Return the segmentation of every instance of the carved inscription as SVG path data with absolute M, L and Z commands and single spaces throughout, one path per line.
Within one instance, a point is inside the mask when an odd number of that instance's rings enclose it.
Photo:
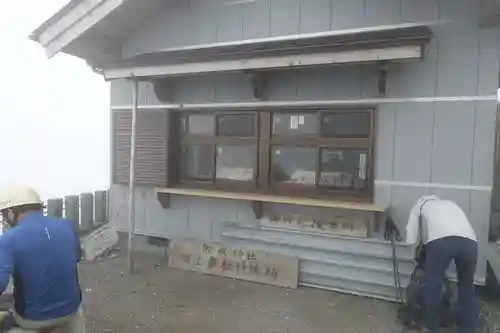
M 264 226 L 287 229 L 308 231 L 345 236 L 364 238 L 368 237 L 369 218 L 351 218 L 343 216 L 333 216 L 329 218 L 319 219 L 309 219 L 296 214 L 292 214 L 290 215 L 270 215 L 269 217 L 261 219 L 261 224 Z
M 202 243 L 192 240 L 173 240 L 169 247 L 169 264 L 171 267 L 196 271 L 208 274 L 224 276 L 239 279 L 287 287 L 293 288 L 297 288 L 298 270 L 298 258 L 290 258 L 279 254 L 269 253 L 238 248 L 229 248 L 225 246 L 217 244 Z

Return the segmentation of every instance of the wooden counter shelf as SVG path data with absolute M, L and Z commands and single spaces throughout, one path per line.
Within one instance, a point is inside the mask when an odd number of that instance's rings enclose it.
M 178 188 L 156 188 L 158 199 L 164 208 L 170 208 L 170 195 L 176 195 L 191 196 L 213 198 L 232 200 L 248 201 L 252 202 L 252 207 L 257 218 L 262 218 L 262 203 L 267 203 L 284 204 L 328 208 L 351 210 L 379 213 L 384 213 L 386 208 L 376 204 L 319 199 L 292 197 L 253 193 L 245 193 L 212 190 L 192 189 Z

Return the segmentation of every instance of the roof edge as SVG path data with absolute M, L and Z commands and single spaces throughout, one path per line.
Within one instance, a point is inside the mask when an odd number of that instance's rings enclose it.
M 72 0 L 61 8 L 61 9 L 48 19 L 42 23 L 34 30 L 29 34 L 29 39 L 36 42 L 39 42 L 39 36 L 46 30 L 56 22 L 58 21 L 78 5 L 85 0 Z

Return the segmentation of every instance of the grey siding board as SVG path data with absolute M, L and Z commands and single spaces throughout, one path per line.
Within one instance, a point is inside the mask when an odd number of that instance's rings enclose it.
M 330 30 L 331 22 L 331 12 L 332 0 L 317 0 L 314 6 L 310 6 L 310 0 L 299 0 L 299 33 L 310 33 L 315 32 L 326 31 Z
M 390 185 L 382 184 L 375 184 L 374 189 L 374 203 L 382 206 L 389 207 L 391 206 L 392 194 L 392 188 Z M 401 224 L 402 226 L 402 221 Z
M 209 103 L 215 101 L 215 91 L 216 87 L 212 76 L 204 75 L 202 76 L 192 76 L 180 78 L 175 80 L 175 84 L 173 86 L 174 93 L 171 100 L 175 103 Z
M 243 38 L 247 39 L 269 37 L 271 34 L 271 0 L 261 0 L 246 4 L 243 8 Z
M 124 80 L 114 80 L 110 82 L 110 97 L 111 105 L 132 105 L 132 97 L 133 85 L 130 81 Z
M 376 156 L 375 171 L 375 179 L 380 180 L 393 180 L 394 164 L 395 139 L 396 129 L 396 115 L 398 107 L 396 104 L 387 104 L 385 105 L 381 105 L 377 108 L 376 119 L 376 147 L 375 152 Z
M 218 27 L 217 6 L 213 6 L 213 1 L 208 0 L 196 0 L 191 2 L 192 10 L 193 14 L 189 24 L 192 24 L 193 44 L 201 44 L 214 43 L 218 41 Z
M 242 6 L 238 5 L 226 5 L 218 11 L 217 36 L 217 40 L 220 42 L 225 42 L 230 41 L 239 40 L 243 39 L 243 17 Z
M 151 228 L 151 225 L 148 226 L 148 222 L 146 214 L 146 211 L 149 210 L 151 206 L 147 199 L 145 195 L 145 188 L 138 188 L 136 192 L 135 203 L 135 228 L 136 232 L 141 233 L 154 233 L 152 229 L 158 229 L 156 228 Z M 159 222 L 157 225 L 161 225 Z
M 133 85 L 131 81 L 123 79 L 111 81 L 110 86 L 111 95 L 110 97 L 111 101 L 111 105 L 132 105 L 133 89 Z M 154 92 L 154 88 L 152 83 L 148 82 L 139 82 L 139 97 L 138 101 L 139 105 L 157 105 L 161 103 L 157 98 Z
M 366 25 L 376 25 L 385 24 L 387 25 L 401 23 L 401 17 L 402 5 L 401 0 L 366 0 L 365 11 L 365 17 Z
M 424 61 L 410 64 L 406 63 L 390 63 L 389 72 L 387 80 L 387 95 L 390 97 L 416 97 L 435 96 L 437 88 L 437 71 L 438 55 L 437 40 L 433 39 L 426 48 L 424 56 Z
M 437 103 L 434 119 L 432 159 L 431 182 L 436 183 L 461 184 L 470 184 L 472 172 L 472 165 L 474 130 L 474 103 Z
M 222 102 L 231 102 L 248 101 L 253 100 L 253 94 L 252 79 L 251 75 L 241 74 L 235 73 L 226 74 L 218 75 L 213 77 L 213 83 L 212 83 L 215 87 L 215 100 Z
M 360 98 L 361 74 L 359 66 L 347 66 L 327 69 L 323 68 L 297 71 L 298 77 L 298 95 L 299 99 L 318 99 L 322 100 L 337 99 L 353 99 Z
M 141 82 L 139 87 L 140 91 L 140 95 L 143 101 L 146 105 L 159 105 L 163 104 L 157 97 L 155 92 L 154 91 L 154 86 L 152 82 Z
M 237 202 L 238 207 L 237 212 L 237 216 L 236 221 L 238 225 L 252 227 L 259 227 L 260 225 L 260 220 L 256 219 L 250 203 L 248 202 L 241 201 Z
M 417 22 L 434 21 L 438 20 L 439 16 L 439 0 L 402 0 L 402 20 L 406 22 Z
M 484 247 L 488 245 L 489 222 L 491 197 L 490 193 L 486 192 L 473 191 L 471 194 L 471 202 L 470 215 L 469 217 L 476 234 L 480 248 L 479 258 L 477 271 L 483 273 L 486 271 L 486 259 Z
M 480 31 L 480 49 L 478 62 L 479 64 L 479 71 L 478 78 L 479 76 L 478 94 L 483 95 L 490 95 L 494 93 L 499 84 L 500 60 L 500 27 L 493 27 L 495 28 L 484 29 Z
M 493 102 L 482 102 L 480 103 L 476 103 L 475 111 L 474 142 L 472 166 L 472 185 L 481 186 L 491 186 L 493 179 L 493 156 L 495 141 L 496 104 Z
M 189 220 L 187 221 L 189 226 L 189 232 L 192 238 L 209 241 L 211 238 L 211 223 L 212 225 L 211 210 L 218 209 L 217 205 L 210 207 L 213 200 L 207 200 L 196 198 L 189 198 L 187 197 L 183 200 L 189 200 Z
M 299 5 L 298 0 L 271 0 L 271 25 L 270 29 L 271 33 L 271 36 L 275 36 L 288 35 L 295 34 L 299 32 Z
M 270 100 L 296 100 L 298 97 L 298 76 L 297 71 L 287 71 L 285 72 L 280 72 L 270 73 L 268 79 Z
M 361 27 L 366 25 L 365 18 L 365 0 L 332 0 L 331 13 L 331 21 L 330 30 L 339 30 L 351 28 L 355 26 Z
M 407 104 L 397 104 L 398 108 L 396 115 L 396 132 L 394 166 L 394 180 L 403 181 L 429 182 L 430 178 L 431 156 L 432 150 L 434 113 L 433 104 L 427 103 L 409 103 Z
M 456 22 L 437 27 L 434 30 L 438 46 L 438 65 L 437 72 L 438 76 L 437 80 L 438 84 L 437 93 L 438 96 L 460 96 L 475 95 L 477 90 L 478 70 L 478 64 L 477 60 L 479 49 L 478 29 L 460 25 Z
M 379 98 L 381 97 L 378 91 L 378 68 L 370 64 L 364 64 L 359 66 L 361 71 L 361 98 Z

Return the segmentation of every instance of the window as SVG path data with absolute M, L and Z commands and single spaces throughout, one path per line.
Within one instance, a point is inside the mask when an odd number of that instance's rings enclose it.
M 187 113 L 179 113 L 179 120 L 181 155 L 181 169 L 179 183 L 188 186 L 197 186 L 236 190 L 253 190 L 266 193 L 273 193 L 285 195 L 346 197 L 371 200 L 373 185 L 374 112 L 370 110 L 352 110 L 288 111 L 282 111 Z
M 184 184 L 205 187 L 228 188 L 255 188 L 256 184 L 257 156 L 257 130 L 256 113 L 241 113 L 228 113 L 186 114 L 179 117 L 181 155 L 180 182 Z

